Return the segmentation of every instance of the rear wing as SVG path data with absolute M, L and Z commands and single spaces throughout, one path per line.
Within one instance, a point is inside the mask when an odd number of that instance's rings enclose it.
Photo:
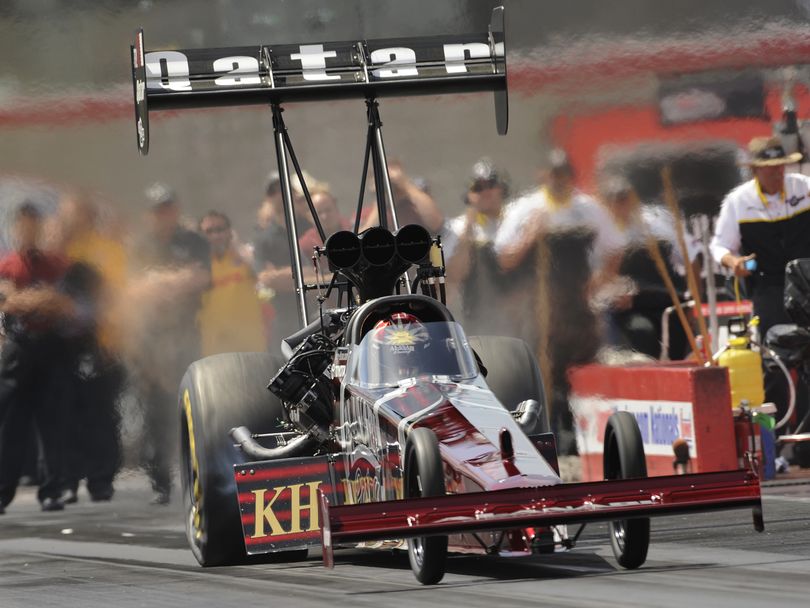
M 494 91 L 498 133 L 505 134 L 508 126 L 504 16 L 503 6 L 493 9 L 489 31 L 481 34 L 334 42 L 293 45 L 264 45 L 203 49 L 145 51 L 143 30 L 139 30 L 131 50 L 138 150 L 146 155 L 149 147 L 148 110 L 176 109 L 352 98 L 371 99 L 387 96 L 423 95 Z

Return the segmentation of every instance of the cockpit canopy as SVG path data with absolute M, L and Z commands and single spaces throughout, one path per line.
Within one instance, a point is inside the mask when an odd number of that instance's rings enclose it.
M 451 381 L 472 380 L 478 375 L 478 368 L 473 353 L 461 326 L 454 322 L 421 322 L 412 315 L 399 313 L 391 315 L 391 319 L 377 323 L 352 350 L 348 363 L 348 377 L 351 383 L 366 388 L 397 387 L 401 381 L 421 377 L 448 377 Z

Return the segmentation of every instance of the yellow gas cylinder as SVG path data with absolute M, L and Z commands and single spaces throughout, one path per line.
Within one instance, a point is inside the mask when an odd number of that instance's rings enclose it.
M 764 401 L 764 386 L 761 354 L 750 348 L 749 338 L 740 336 L 729 338 L 728 347 L 718 358 L 719 365 L 728 368 L 732 400 L 732 407 L 737 407 L 744 399 L 752 407 L 760 406 Z

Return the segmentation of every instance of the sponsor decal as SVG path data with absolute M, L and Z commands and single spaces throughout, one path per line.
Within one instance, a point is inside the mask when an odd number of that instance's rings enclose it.
M 260 86 L 265 82 L 274 88 L 331 82 L 356 82 L 364 79 L 362 67 L 368 65 L 368 80 L 384 80 L 419 77 L 430 78 L 468 73 L 493 74 L 493 62 L 500 61 L 503 56 L 503 42 L 492 45 L 479 41 L 445 43 L 437 42 L 414 47 L 400 46 L 369 48 L 362 42 L 260 47 L 264 54 L 274 59 L 261 66 L 257 56 L 237 55 L 234 51 L 244 52 L 246 48 L 153 51 L 142 55 L 147 75 L 146 87 L 151 90 L 161 90 L 177 92 L 225 87 Z M 137 68 L 140 59 L 136 51 L 135 64 Z M 211 56 L 218 52 L 222 53 L 221 57 Z M 273 72 L 277 72 L 278 79 L 273 78 Z M 358 49 L 349 53 L 345 49 Z
M 596 397 L 586 397 L 573 395 L 570 402 L 575 416 L 577 440 L 581 453 L 602 454 L 604 446 L 604 431 L 608 419 L 615 411 L 627 411 L 635 417 L 640 430 L 646 455 L 672 456 L 672 442 L 679 438 L 687 440 L 692 458 L 697 457 L 697 446 L 695 445 L 693 407 L 692 403 L 688 402 L 618 399 L 607 399 Z
M 335 50 L 325 51 L 322 44 L 315 44 L 311 45 L 300 45 L 300 52 L 290 54 L 290 59 L 300 61 L 303 72 L 303 78 L 308 81 L 319 81 L 340 80 L 340 75 L 331 75 L 326 73 L 326 59 L 336 57 L 337 53 Z
M 725 317 L 751 314 L 753 310 L 752 302 L 749 300 L 744 300 L 738 303 L 734 301 L 726 302 L 717 302 L 715 309 L 718 316 Z M 706 303 L 702 304 L 701 312 L 705 318 L 710 316 L 710 306 Z
M 136 126 L 139 144 L 139 148 L 143 148 L 145 144 L 145 131 L 142 120 L 140 117 L 137 120 L 137 124 Z
M 311 532 L 317 532 L 319 528 L 319 520 L 317 491 L 321 484 L 320 480 L 309 482 L 271 488 L 251 490 L 255 498 L 254 529 L 251 535 L 253 539 Z M 288 515 L 283 524 L 279 517 L 282 512 Z
M 344 475 L 343 460 L 333 462 L 328 456 L 297 458 L 236 465 L 234 471 L 244 541 L 248 554 L 256 554 L 317 544 L 320 534 L 320 514 L 319 491 L 327 496 L 331 504 L 343 504 Z
M 386 69 L 376 69 L 371 72 L 374 76 L 381 79 L 418 76 L 419 72 L 416 66 L 416 54 L 414 50 L 406 47 L 394 47 L 388 48 L 377 49 L 371 52 L 370 56 L 371 64 L 376 65 L 382 64 Z
M 448 73 L 464 73 L 468 71 L 465 60 L 474 59 L 482 59 L 490 57 L 490 49 L 489 45 L 482 43 L 469 43 L 465 44 L 447 44 L 443 45 L 444 54 L 446 65 L 446 69 Z
M 159 51 L 147 53 L 145 57 L 145 62 L 147 81 L 147 88 L 152 89 L 161 89 L 179 92 L 192 90 L 190 79 L 189 61 L 186 55 L 177 51 Z
M 213 61 L 213 70 L 218 73 L 224 72 L 228 75 L 220 77 L 215 80 L 215 85 L 220 86 L 230 86 L 257 85 L 261 83 L 261 79 L 259 75 L 259 62 L 255 57 L 243 56 L 229 56 Z
M 389 346 L 392 353 L 406 353 L 413 352 L 415 345 L 423 344 L 427 343 L 430 337 L 429 332 L 423 324 L 417 322 L 409 323 L 398 323 L 378 328 L 374 336 L 374 341 L 379 344 Z
M 714 92 L 701 90 L 693 88 L 687 91 L 682 91 L 664 96 L 660 101 L 660 107 L 662 119 L 665 123 L 672 124 L 714 119 L 723 115 L 727 109 L 726 101 Z
M 417 338 L 414 333 L 406 329 L 394 329 L 387 337 L 387 343 L 393 346 L 397 346 L 401 347 L 410 346 L 412 351 L 412 346 L 417 342 Z
M 373 469 L 359 468 L 355 469 L 353 478 L 344 478 L 345 495 L 352 498 L 352 502 L 359 504 L 373 502 L 381 499 L 381 488 L 380 483 Z

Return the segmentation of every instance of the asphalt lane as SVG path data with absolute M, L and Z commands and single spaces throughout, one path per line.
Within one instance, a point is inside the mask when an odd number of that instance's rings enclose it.
M 810 485 L 803 483 L 767 487 L 764 500 L 766 532 L 754 533 L 749 511 L 662 518 L 653 522 L 653 536 L 648 561 L 641 570 L 630 572 L 619 569 L 613 560 L 604 526 L 588 526 L 576 549 L 567 553 L 520 559 L 453 556 L 442 584 L 425 588 L 414 581 L 404 551 L 338 551 L 335 570 L 324 569 L 315 550 L 305 562 L 200 569 L 186 546 L 178 500 L 167 506 L 149 506 L 150 493 L 143 477 L 133 474 L 120 480 L 113 502 L 92 504 L 83 493 L 79 503 L 57 513 L 40 513 L 31 489 L 25 489 L 0 519 L 0 608 L 61 607 L 221 607 L 241 604 L 279 606 L 488 606 L 671 606 L 677 608 L 712 606 L 756 607 L 805 605 L 810 594 Z

